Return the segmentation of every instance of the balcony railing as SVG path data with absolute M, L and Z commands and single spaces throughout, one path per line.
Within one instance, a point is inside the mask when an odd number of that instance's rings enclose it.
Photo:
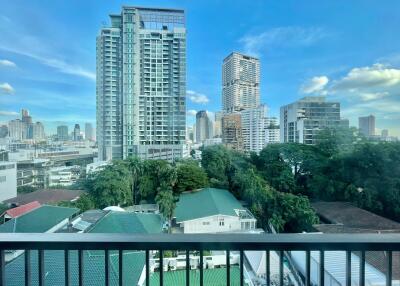
M 344 268 L 346 272 L 346 286 L 351 286 L 351 252 L 360 252 L 359 275 L 359 286 L 365 286 L 365 252 L 370 251 L 384 251 L 386 255 L 386 285 L 392 286 L 392 251 L 400 251 L 400 234 L 260 234 L 168 234 L 146 235 L 116 234 L 56 234 L 0 234 L 0 285 L 6 285 L 6 266 L 5 257 L 6 251 L 25 251 L 25 265 L 24 269 L 25 285 L 31 285 L 31 276 L 30 253 L 34 250 L 38 251 L 38 285 L 45 285 L 45 275 L 44 252 L 52 250 L 64 250 L 64 269 L 65 285 L 70 285 L 71 277 L 69 266 L 70 251 L 78 251 L 78 268 L 77 275 L 78 285 L 84 285 L 83 272 L 84 259 L 83 250 L 104 250 L 104 269 L 105 285 L 109 285 L 109 252 L 118 251 L 119 286 L 123 284 L 123 276 L 127 273 L 122 271 L 123 259 L 122 251 L 135 250 L 145 251 L 145 285 L 150 285 L 150 251 L 159 250 L 159 269 L 163 269 L 163 257 L 164 251 L 169 250 L 186 251 L 186 285 L 190 285 L 189 251 L 200 251 L 199 277 L 201 286 L 204 284 L 203 255 L 203 250 L 221 250 L 226 251 L 226 285 L 230 285 L 230 252 L 235 251 L 239 252 L 240 285 L 244 285 L 244 251 L 266 251 L 266 285 L 271 285 L 270 270 L 271 265 L 269 252 L 276 251 L 279 255 L 279 274 L 278 285 L 284 286 L 284 254 L 291 251 L 305 251 L 305 261 L 304 285 L 308 286 L 312 284 L 310 277 L 310 251 L 318 251 L 320 256 L 318 285 L 324 286 L 325 278 L 325 251 L 345 251 L 346 257 Z M 163 286 L 163 271 L 159 271 L 159 284 Z

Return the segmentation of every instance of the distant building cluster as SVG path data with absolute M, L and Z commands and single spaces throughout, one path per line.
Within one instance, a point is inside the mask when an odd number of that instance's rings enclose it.
M 23 109 L 21 111 L 21 119 L 15 119 L 8 122 L 8 126 L 4 125 L 0 127 L 0 138 L 10 137 L 15 140 L 28 140 L 41 141 L 46 139 L 43 123 L 39 122 L 33 122 L 32 118 L 29 114 L 29 110 Z

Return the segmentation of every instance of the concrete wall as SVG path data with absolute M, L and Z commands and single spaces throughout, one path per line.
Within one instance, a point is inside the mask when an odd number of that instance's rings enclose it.
M 17 174 L 16 163 L 14 162 L 0 162 L 0 202 L 17 196 Z

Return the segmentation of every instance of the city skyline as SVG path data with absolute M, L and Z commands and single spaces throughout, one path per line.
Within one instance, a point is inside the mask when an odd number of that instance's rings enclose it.
M 329 100 L 341 101 L 344 118 L 350 118 L 350 126 L 357 126 L 358 117 L 375 114 L 377 133 L 388 128 L 390 135 L 400 136 L 400 101 L 399 97 L 400 79 L 400 40 L 392 37 L 400 23 L 396 16 L 400 3 L 392 1 L 390 5 L 361 1 L 357 1 L 344 12 L 342 8 L 345 2 L 325 3 L 311 1 L 304 5 L 296 4 L 293 0 L 283 4 L 266 1 L 254 1 L 250 4 L 238 1 L 233 3 L 205 1 L 201 3 L 172 1 L 147 3 L 143 1 L 104 3 L 98 6 L 94 0 L 83 3 L 26 3 L 16 1 L 3 4 L 0 14 L 0 31 L 2 35 L 0 46 L 0 122 L 4 123 L 17 117 L 21 108 L 29 109 L 34 117 L 45 124 L 47 133 L 54 134 L 58 125 L 67 124 L 71 127 L 78 122 L 82 127 L 86 121 L 95 124 L 95 44 L 93 40 L 102 24 L 108 24 L 107 15 L 120 11 L 122 5 L 161 7 L 171 7 L 185 10 L 188 32 L 187 65 L 187 101 L 188 127 L 194 123 L 194 111 L 207 110 L 214 112 L 221 110 L 221 66 L 223 59 L 233 51 L 242 52 L 259 58 L 261 67 L 261 102 L 267 104 L 272 116 L 279 116 L 279 108 L 308 95 L 326 95 Z M 229 17 L 216 17 L 224 12 Z M 243 16 L 247 21 L 237 22 Z M 23 5 L 26 9 L 21 11 L 18 7 Z M 28 18 L 31 25 L 25 25 Z M 36 19 L 34 26 L 30 19 Z M 203 18 L 212 19 L 206 22 Z

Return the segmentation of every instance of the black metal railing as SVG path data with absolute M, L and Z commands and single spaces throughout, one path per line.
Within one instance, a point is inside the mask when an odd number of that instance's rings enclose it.
M 324 286 L 325 260 L 324 251 L 346 251 L 345 267 L 346 271 L 346 286 L 351 286 L 351 252 L 355 251 L 360 252 L 359 285 L 365 286 L 365 252 L 370 251 L 385 251 L 387 264 L 386 281 L 387 286 L 392 286 L 392 251 L 400 251 L 400 234 L 260 234 L 163 234 L 141 235 L 119 234 L 13 234 L 0 234 L 0 285 L 6 285 L 5 272 L 6 267 L 5 256 L 5 251 L 16 250 L 25 250 L 25 285 L 31 285 L 31 275 L 30 254 L 32 250 L 38 250 L 38 285 L 44 285 L 45 277 L 44 252 L 50 250 L 64 250 L 64 269 L 65 285 L 70 285 L 69 261 L 71 249 L 78 251 L 78 285 L 83 285 L 83 265 L 84 261 L 82 252 L 86 250 L 103 250 L 105 254 L 105 285 L 109 285 L 109 251 L 118 251 L 119 285 L 123 284 L 122 270 L 123 258 L 122 252 L 129 250 L 140 250 L 145 252 L 145 285 L 150 285 L 150 270 L 149 263 L 151 250 L 159 250 L 159 277 L 160 285 L 163 285 L 163 253 L 167 250 L 173 250 L 186 251 L 186 285 L 190 285 L 189 251 L 200 251 L 200 285 L 204 285 L 203 266 L 203 250 L 226 250 L 226 283 L 230 286 L 230 254 L 233 250 L 239 252 L 240 285 L 244 285 L 244 251 L 266 251 L 266 284 L 271 285 L 270 273 L 270 251 L 276 251 L 279 256 L 279 285 L 284 286 L 284 251 L 305 251 L 305 262 L 304 285 L 308 286 L 312 285 L 310 277 L 310 251 L 319 251 L 320 255 L 319 272 L 319 285 Z

